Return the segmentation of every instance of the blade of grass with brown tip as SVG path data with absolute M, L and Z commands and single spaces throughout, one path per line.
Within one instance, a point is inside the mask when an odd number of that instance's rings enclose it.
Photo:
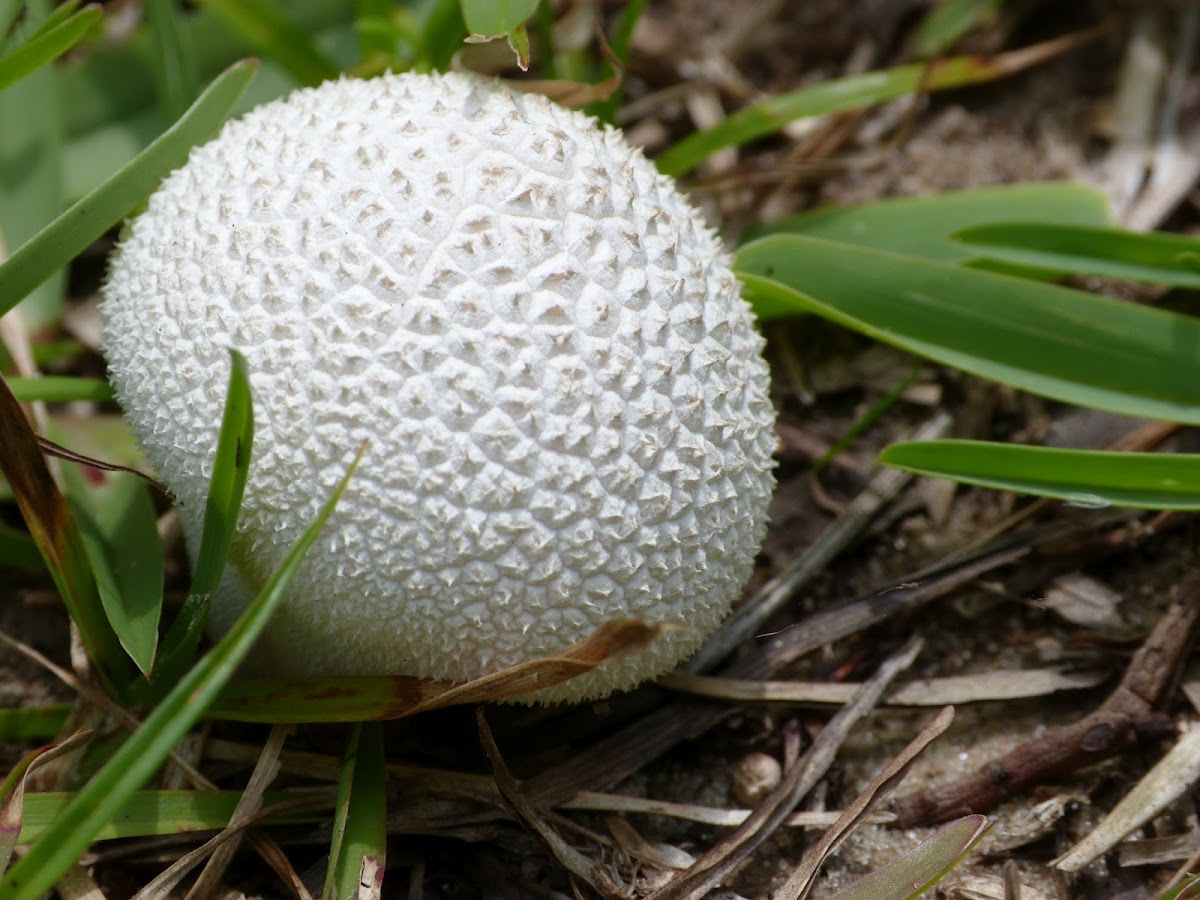
M 241 679 L 228 685 L 206 714 L 211 718 L 260 723 L 294 722 L 323 723 L 395 719 L 449 706 L 503 700 L 557 685 L 646 645 L 672 625 L 648 624 L 635 619 L 605 623 L 592 635 L 555 655 L 523 663 L 460 685 L 404 676 L 342 676 L 307 680 Z
M 114 818 L 140 786 L 148 780 L 210 705 L 247 655 L 283 599 L 286 590 L 343 493 L 361 457 L 361 452 L 320 512 L 229 632 L 176 686 L 85 787 L 72 800 L 57 819 L 0 882 L 0 900 L 38 900 L 81 855 L 99 833 Z
M 0 467 L 11 488 L 25 523 L 79 631 L 90 658 L 110 692 L 133 677 L 128 659 L 104 611 L 80 528 L 66 499 L 53 479 L 34 432 L 22 408 L 4 382 L 0 379 Z

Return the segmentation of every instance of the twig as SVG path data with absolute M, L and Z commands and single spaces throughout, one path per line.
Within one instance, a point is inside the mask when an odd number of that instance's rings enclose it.
M 840 747 L 856 723 L 877 706 L 893 680 L 910 666 L 920 651 L 920 639 L 913 639 L 881 665 L 878 671 L 862 686 L 852 702 L 841 709 L 822 730 L 800 762 L 790 768 L 782 781 L 760 804 L 746 821 L 720 840 L 689 869 L 662 889 L 649 896 L 646 900 L 697 900 L 705 896 L 739 864 L 784 823 L 796 805 L 826 773 Z
M 934 824 L 967 814 L 988 811 L 1007 798 L 1045 781 L 1070 775 L 1080 769 L 1116 755 L 1134 745 L 1140 738 L 1165 736 L 1174 729 L 1169 718 L 1152 710 L 1169 684 L 1200 616 L 1200 572 L 1187 576 L 1181 588 L 1182 600 L 1170 607 L 1131 660 L 1119 685 L 1100 707 L 1080 721 L 1052 729 L 954 783 L 903 798 L 896 806 L 898 828 Z
M 532 834 L 539 838 L 550 853 L 565 869 L 605 897 L 618 898 L 626 894 L 622 887 L 604 866 L 590 860 L 564 840 L 546 820 L 543 815 L 523 792 L 504 761 L 481 708 L 476 709 L 476 719 L 479 736 L 487 764 L 503 799 L 520 823 Z

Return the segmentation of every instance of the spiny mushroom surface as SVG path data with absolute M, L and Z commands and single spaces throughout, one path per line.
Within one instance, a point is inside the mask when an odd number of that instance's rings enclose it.
M 228 346 L 246 353 L 258 431 L 232 562 L 213 606 L 212 629 L 225 630 L 308 525 L 364 441 L 364 460 L 253 657 L 255 672 L 288 676 L 392 673 L 461 681 L 557 651 L 621 616 L 683 623 L 643 650 L 534 697 L 541 701 L 586 699 L 631 687 L 686 658 L 727 613 L 748 578 L 765 529 L 775 437 L 761 337 L 716 238 L 677 189 L 615 131 L 548 101 L 472 75 L 404 75 L 329 83 L 265 105 L 227 126 L 164 182 L 123 238 L 104 288 L 105 350 L 119 399 L 151 465 L 177 498 L 191 550 L 197 549 L 229 370 Z

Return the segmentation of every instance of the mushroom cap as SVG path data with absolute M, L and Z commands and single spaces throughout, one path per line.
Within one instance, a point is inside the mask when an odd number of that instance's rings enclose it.
M 571 701 L 606 695 L 667 671 L 696 648 L 739 597 L 764 534 L 775 438 L 761 338 L 716 237 L 676 188 L 617 132 L 549 101 L 476 76 L 404 74 L 329 83 L 259 107 L 225 128 L 165 181 L 124 235 L 104 286 L 104 345 L 117 395 L 150 463 L 178 501 L 190 550 L 198 547 L 229 371 L 228 346 L 248 357 L 256 421 L 254 453 L 230 565 L 212 606 L 211 630 L 226 630 L 314 517 L 364 441 L 364 459 L 252 657 L 257 675 L 398 674 L 462 681 L 560 650 L 616 617 L 681 622 L 646 648 L 532 698 Z

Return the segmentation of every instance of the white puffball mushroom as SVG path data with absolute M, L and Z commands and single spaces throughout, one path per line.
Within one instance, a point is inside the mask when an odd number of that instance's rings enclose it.
M 397 674 L 463 681 L 560 650 L 617 617 L 683 623 L 645 648 L 531 699 L 573 701 L 606 695 L 667 671 L 698 647 L 739 597 L 764 534 L 775 438 L 761 338 L 718 241 L 674 185 L 614 130 L 549 101 L 476 76 L 404 74 L 326 84 L 259 107 L 226 127 L 164 182 L 122 238 L 103 291 L 104 345 L 117 395 L 151 465 L 178 501 L 191 553 L 197 550 L 233 347 L 248 357 L 256 419 L 254 453 L 230 566 L 211 610 L 214 633 L 227 629 L 312 519 L 365 441 L 363 462 L 253 655 L 253 671 L 269 675 Z

